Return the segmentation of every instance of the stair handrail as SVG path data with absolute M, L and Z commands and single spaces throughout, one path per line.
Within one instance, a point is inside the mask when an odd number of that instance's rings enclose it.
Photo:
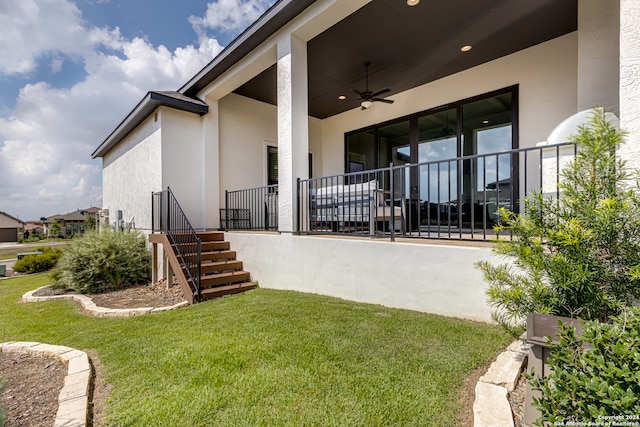
M 169 240 L 176 247 L 176 255 L 180 264 L 184 267 L 188 277 L 187 278 L 194 286 L 198 296 L 198 302 L 202 298 L 200 282 L 201 276 L 202 246 L 201 240 L 192 226 L 169 186 L 164 190 L 157 192 L 152 192 L 152 233 L 160 232 L 166 234 Z M 185 246 L 190 250 L 190 257 L 187 257 L 183 250 Z M 189 259 L 193 260 L 194 252 L 196 256 L 195 262 L 189 262 Z

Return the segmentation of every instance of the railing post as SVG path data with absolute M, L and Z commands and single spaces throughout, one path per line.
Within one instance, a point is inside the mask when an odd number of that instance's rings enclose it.
M 394 181 L 394 177 L 393 162 L 391 162 L 389 167 L 390 173 L 390 205 L 391 221 L 389 225 L 390 227 L 391 242 L 395 242 L 395 196 Z
M 198 300 L 200 303 L 202 299 L 201 290 L 201 270 L 202 260 L 201 243 L 201 239 L 198 237 L 196 241 L 197 245 L 197 270 L 196 277 L 195 281 L 197 285 Z
M 224 227 L 225 231 L 228 231 L 229 213 L 229 194 L 228 190 L 225 190 L 225 222 Z
M 296 187 L 297 195 L 297 206 L 296 210 L 297 214 L 296 221 L 296 230 L 297 234 L 300 234 L 301 216 L 301 193 L 300 188 L 301 180 L 298 176 L 296 183 L 297 183 L 297 189 Z
M 154 213 L 155 209 L 154 208 L 155 202 L 154 197 L 155 199 L 154 193 L 152 190 L 151 195 L 151 220 L 152 221 L 151 228 L 152 234 L 155 233 L 155 217 Z
M 169 232 L 171 228 L 170 226 L 171 214 L 170 209 L 171 211 L 170 201 L 170 197 L 171 193 L 169 187 L 167 187 L 166 200 L 166 207 L 167 209 L 166 213 L 167 213 L 166 219 L 165 228 L 164 232 L 167 233 Z

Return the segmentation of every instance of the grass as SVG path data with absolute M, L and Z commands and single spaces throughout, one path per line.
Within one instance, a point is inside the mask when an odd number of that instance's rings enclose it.
M 108 425 L 150 426 L 285 425 L 358 426 L 398 425 L 455 426 L 463 380 L 473 369 L 488 363 L 510 340 L 498 327 L 455 319 L 295 292 L 260 289 L 231 297 L 214 300 L 172 312 L 122 319 L 101 319 L 80 315 L 72 301 L 17 304 L 22 293 L 48 283 L 47 274 L 0 281 L 0 341 L 35 341 L 96 350 L 111 388 L 107 409 Z
M 27 252 L 32 251 L 39 247 L 44 247 L 51 246 L 63 250 L 69 243 L 63 242 L 59 240 L 50 240 L 43 240 L 39 242 L 29 243 L 25 243 L 25 245 L 18 247 L 9 246 L 0 248 L 0 260 L 15 259 L 18 253 L 23 252 Z

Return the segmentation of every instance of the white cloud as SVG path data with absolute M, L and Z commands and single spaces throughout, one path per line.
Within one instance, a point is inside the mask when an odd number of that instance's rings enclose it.
M 33 82 L 23 86 L 12 110 L 0 118 L 0 210 L 29 219 L 61 213 L 101 203 L 101 163 L 90 159 L 90 155 L 96 147 L 149 90 L 175 90 L 211 60 L 222 48 L 215 39 L 202 39 L 199 46 L 190 45 L 170 51 L 164 46 L 154 46 L 142 38 L 127 39 L 116 29 L 92 27 L 86 23 L 75 5 L 68 0 L 21 0 L 0 3 L 0 26 L 2 33 L 0 40 L 0 76 L 32 75 L 39 66 L 47 66 L 54 72 L 61 70 L 64 61 L 71 60 L 84 64 L 85 77 L 66 88 L 57 88 L 46 82 Z M 49 58 L 47 64 L 40 64 L 42 58 Z
M 190 16 L 189 20 L 197 34 L 202 38 L 206 37 L 206 30 L 210 29 L 218 32 L 237 33 L 243 30 L 260 17 L 275 0 L 216 0 L 208 4 L 207 10 L 205 16 L 201 17 Z
M 2 37 L 0 43 L 0 72 L 6 75 L 31 73 L 37 67 L 37 58 L 48 52 L 64 52 L 69 55 L 80 55 L 90 50 L 90 43 L 86 40 L 84 24 L 79 10 L 73 2 L 54 0 L 21 0 L 19 1 L 4 1 L 0 3 L 0 28 L 2 28 Z

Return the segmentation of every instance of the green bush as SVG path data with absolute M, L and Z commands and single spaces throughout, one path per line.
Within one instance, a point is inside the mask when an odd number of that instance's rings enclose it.
M 637 425 L 640 421 L 640 354 L 638 350 L 640 343 L 640 310 L 636 307 L 624 311 L 618 316 L 612 317 L 613 324 L 601 323 L 597 321 L 585 322 L 583 334 L 578 338 L 573 327 L 561 324 L 558 344 L 553 347 L 549 361 L 551 374 L 542 379 L 529 376 L 532 389 L 542 392 L 540 398 L 533 398 L 534 406 L 540 410 L 542 415 L 536 422 L 537 426 L 550 425 L 571 425 L 567 422 L 582 423 L 593 422 L 593 425 L 605 425 L 608 421 L 612 425 Z M 582 350 L 583 343 L 587 343 L 587 350 Z
M 499 231 L 510 229 L 514 239 L 497 241 L 493 253 L 509 258 L 510 263 L 496 266 L 484 261 L 478 265 L 490 283 L 487 294 L 489 304 L 496 309 L 493 313 L 495 320 L 516 336 L 520 336 L 525 327 L 527 313 L 536 312 L 589 320 L 607 321 L 610 316 L 618 314 L 640 296 L 640 191 L 625 163 L 616 157 L 615 150 L 623 141 L 624 134 L 607 121 L 604 110 L 597 110 L 588 126 L 581 127 L 573 140 L 579 147 L 575 159 L 561 171 L 560 195 L 558 199 L 546 197 L 539 190 L 525 198 L 523 215 L 501 209 L 501 224 L 495 227 Z
M 80 293 L 96 293 L 119 289 L 123 287 L 149 280 L 150 264 L 150 254 L 146 248 L 144 235 L 138 232 L 90 231 L 81 237 L 74 239 L 58 262 L 58 266 L 54 274 L 54 286 L 59 288 L 70 289 Z
M 17 261 L 14 266 L 13 270 L 20 273 L 26 273 L 30 274 L 45 271 L 55 267 L 58 260 L 63 253 L 58 249 L 46 247 L 41 247 L 36 250 L 42 252 L 42 254 L 36 255 L 28 255 Z

